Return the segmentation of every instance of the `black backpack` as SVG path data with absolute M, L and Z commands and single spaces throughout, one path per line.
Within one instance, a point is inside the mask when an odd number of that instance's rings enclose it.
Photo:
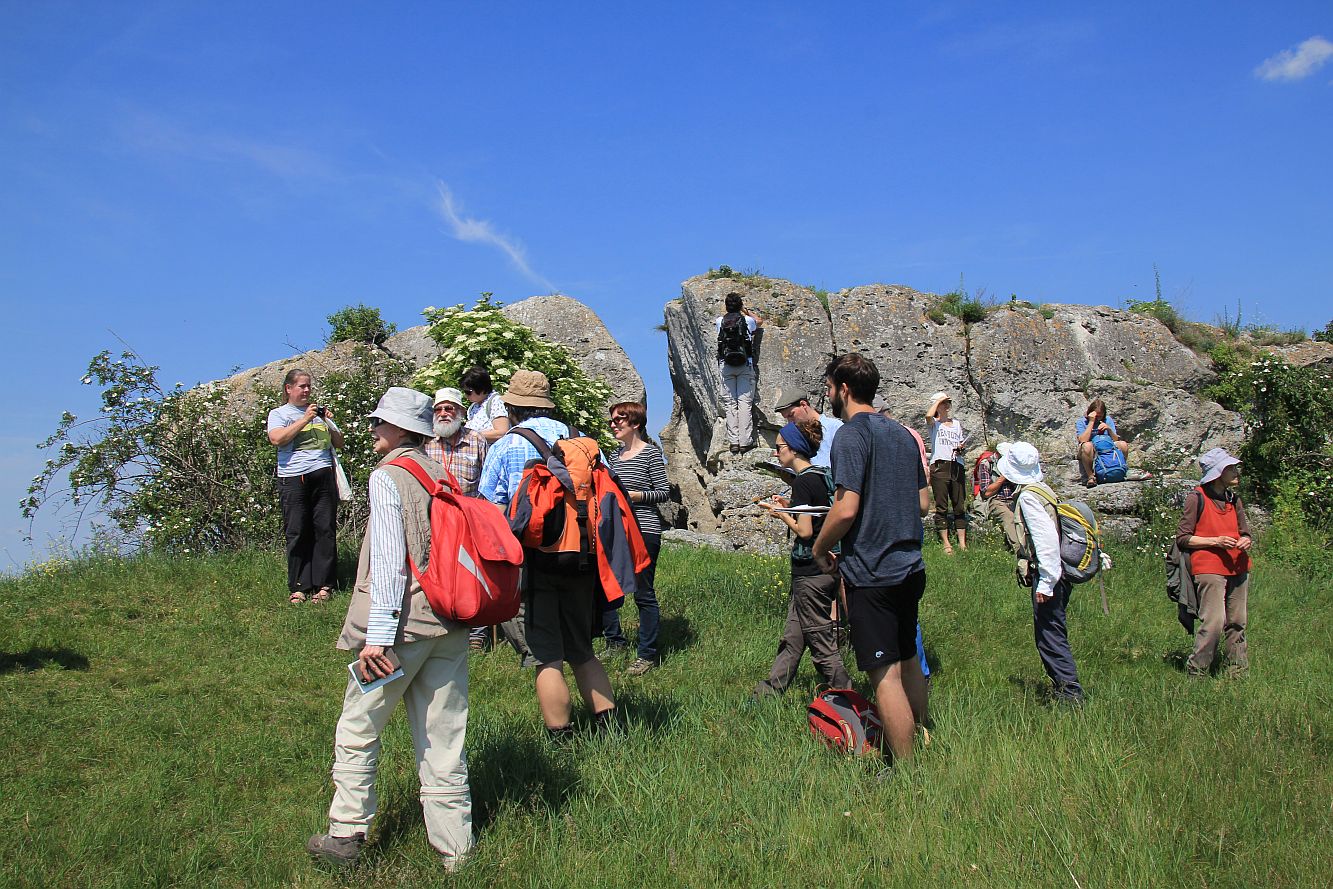
M 741 366 L 751 359 L 753 354 L 753 346 L 748 319 L 742 312 L 728 312 L 722 318 L 718 335 L 717 360 L 731 366 Z

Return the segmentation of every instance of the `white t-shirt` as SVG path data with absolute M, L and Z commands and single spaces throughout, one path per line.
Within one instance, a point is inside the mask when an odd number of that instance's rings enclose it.
M 932 449 L 931 462 L 954 460 L 960 463 L 964 462 L 961 453 L 957 453 L 969 438 L 957 419 L 952 418 L 944 423 L 936 422 L 931 425 L 931 443 Z
M 499 393 L 493 391 L 481 403 L 469 405 L 465 427 L 480 432 L 491 431 L 494 427 L 494 418 L 508 418 L 507 409 Z

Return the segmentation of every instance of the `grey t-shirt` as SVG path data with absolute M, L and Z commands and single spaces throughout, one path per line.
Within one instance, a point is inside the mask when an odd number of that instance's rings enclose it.
M 315 417 L 287 444 L 277 449 L 277 476 L 282 477 L 293 477 L 333 466 L 333 451 L 332 438 L 329 430 L 337 428 L 333 421 Z M 301 419 L 306 411 L 287 403 L 269 412 L 266 430 L 271 431 L 284 428 Z
M 831 457 L 834 485 L 860 495 L 859 513 L 842 542 L 841 574 L 848 583 L 857 587 L 895 586 L 924 566 L 921 551 L 922 529 L 918 491 L 927 485 L 916 441 L 902 425 L 875 412 L 861 412 L 842 425 L 834 441 Z

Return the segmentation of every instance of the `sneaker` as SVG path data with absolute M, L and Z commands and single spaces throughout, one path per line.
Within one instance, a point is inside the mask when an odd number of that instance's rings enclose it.
M 365 833 L 361 832 L 348 837 L 335 837 L 327 833 L 313 836 L 307 841 L 306 850 L 316 862 L 341 868 L 352 865 L 358 860 L 365 842 Z
M 640 676 L 660 665 L 655 661 L 642 658 L 637 658 L 626 670 L 626 675 L 633 676 Z

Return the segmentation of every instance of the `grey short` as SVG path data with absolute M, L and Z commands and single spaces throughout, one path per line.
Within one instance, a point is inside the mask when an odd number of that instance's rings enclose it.
M 601 625 L 601 609 L 596 599 L 598 594 L 594 571 L 567 571 L 545 570 L 525 565 L 524 620 L 527 644 L 532 654 L 540 664 L 567 662 L 574 666 L 581 665 L 594 657 L 592 638 Z

